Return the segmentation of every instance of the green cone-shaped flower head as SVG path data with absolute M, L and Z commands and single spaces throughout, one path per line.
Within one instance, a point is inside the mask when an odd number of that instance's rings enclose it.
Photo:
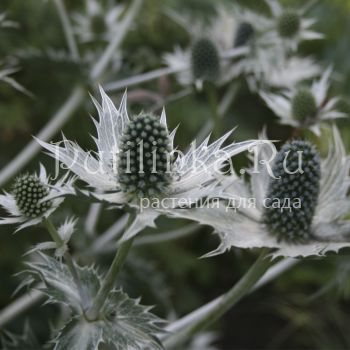
M 167 128 L 160 122 L 159 118 L 149 114 L 141 114 L 130 121 L 125 130 L 121 139 L 118 164 L 118 180 L 122 190 L 128 194 L 140 198 L 151 198 L 160 196 L 167 188 L 172 180 L 171 167 L 171 144 Z
M 308 240 L 311 236 L 311 227 L 314 214 L 318 199 L 320 184 L 320 159 L 318 154 L 313 145 L 305 141 L 293 141 L 284 146 L 276 156 L 272 170 L 274 177 L 271 177 L 267 193 L 263 219 L 270 233 L 277 236 L 279 240 L 295 242 Z
M 250 23 L 246 22 L 242 22 L 238 26 L 234 41 L 234 47 L 240 47 L 246 45 L 253 36 L 254 34 L 254 29 L 252 25 Z
M 292 10 L 285 10 L 281 15 L 278 20 L 278 31 L 279 35 L 283 38 L 291 38 L 295 36 L 298 32 L 300 28 L 301 23 L 300 22 L 300 17 L 296 11 Z
M 192 47 L 191 58 L 193 75 L 195 79 L 200 79 L 210 81 L 214 81 L 218 78 L 220 69 L 220 63 L 219 54 L 217 49 L 214 43 L 210 40 L 206 38 L 201 38 L 194 43 Z
M 315 117 L 317 112 L 317 107 L 315 98 L 313 94 L 310 90 L 306 89 L 299 89 L 294 95 L 292 99 L 292 114 L 295 119 L 302 121 L 306 121 L 307 119 L 311 119 Z
M 36 218 L 41 216 L 47 212 L 52 206 L 52 201 L 50 200 L 42 202 L 40 201 L 44 198 L 49 195 L 49 187 L 41 182 L 37 176 L 33 175 L 24 175 L 17 178 L 14 185 L 12 193 L 16 201 L 16 203 L 22 215 L 29 218 Z

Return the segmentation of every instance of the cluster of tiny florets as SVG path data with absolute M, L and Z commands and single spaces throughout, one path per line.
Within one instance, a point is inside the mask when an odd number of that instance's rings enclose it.
M 49 194 L 49 187 L 41 182 L 37 176 L 33 175 L 24 175 L 16 179 L 12 192 L 17 204 L 21 214 L 29 218 L 36 218 L 41 216 L 47 212 L 52 206 L 52 200 L 41 202 L 39 202 Z
M 234 47 L 239 47 L 243 46 L 247 44 L 254 34 L 254 28 L 250 23 L 246 22 L 242 22 L 238 26 L 234 41 Z
M 270 179 L 267 195 L 266 205 L 263 217 L 266 225 L 270 233 L 277 236 L 279 240 L 294 242 L 301 242 L 306 241 L 312 236 L 311 231 L 311 227 L 318 199 L 320 184 L 320 159 L 318 154 L 313 145 L 305 141 L 293 141 L 284 146 L 276 156 L 272 170 L 275 178 Z M 273 206 L 273 202 L 282 204 L 279 207 Z M 301 172 L 295 172 L 301 167 Z
M 220 69 L 220 60 L 218 51 L 214 43 L 210 40 L 206 38 L 198 39 L 193 45 L 191 55 L 192 69 L 193 75 L 195 79 L 200 79 L 210 81 L 215 81 L 218 77 Z
M 161 124 L 159 118 L 148 114 L 141 114 L 131 120 L 125 129 L 119 146 L 118 173 L 118 181 L 123 192 L 133 195 L 139 198 L 150 198 L 160 196 L 166 189 L 172 180 L 171 169 L 171 146 L 168 132 L 165 125 Z
M 300 22 L 300 17 L 296 11 L 292 10 L 287 10 L 283 12 L 278 20 L 278 32 L 281 37 L 286 38 L 291 38 L 297 34 L 300 28 L 301 23 Z
M 299 89 L 294 95 L 292 99 L 292 114 L 294 118 L 303 121 L 314 118 L 317 112 L 317 106 L 315 98 L 313 94 L 310 90 L 306 89 Z

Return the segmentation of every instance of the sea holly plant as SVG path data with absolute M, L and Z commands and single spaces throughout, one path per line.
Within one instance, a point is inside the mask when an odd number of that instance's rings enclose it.
M 98 135 L 94 139 L 98 149 L 95 155 L 91 152 L 84 151 L 80 146 L 64 138 L 61 142 L 54 144 L 38 141 L 49 153 L 95 190 L 84 192 L 100 200 L 120 206 L 127 206 L 138 213 L 124 234 L 124 240 L 132 238 L 145 227 L 154 225 L 154 220 L 162 213 L 170 212 L 178 206 L 180 199 L 186 199 L 188 206 L 211 193 L 217 179 L 221 175 L 220 171 L 232 157 L 251 148 L 261 141 L 246 141 L 222 146 L 228 139 L 232 132 L 228 132 L 213 143 L 209 144 L 210 134 L 202 143 L 197 146 L 195 141 L 191 143 L 188 151 L 184 153 L 174 149 L 175 130 L 168 132 L 165 110 L 163 110 L 160 118 L 144 112 L 132 118 L 128 117 L 126 93 L 123 97 L 118 110 L 111 100 L 101 88 L 102 106 L 94 98 L 93 100 L 99 115 L 99 121 L 94 120 Z M 157 198 L 165 200 L 154 207 L 149 205 L 152 200 Z
M 320 79 L 314 82 L 310 87 L 306 85 L 296 85 L 292 88 L 278 94 L 262 91 L 260 94 L 267 105 L 279 118 L 281 124 L 290 125 L 299 130 L 307 128 L 320 137 L 321 132 L 321 127 L 325 122 L 340 118 L 346 118 L 347 114 L 337 110 L 337 105 L 339 101 L 339 97 L 330 97 L 328 92 L 330 87 L 330 81 L 332 70 L 331 66 L 325 71 Z
M 229 164 L 232 157 L 260 143 L 258 140 L 224 144 L 232 133 L 228 133 L 209 145 L 209 135 L 198 147 L 194 141 L 186 154 L 174 149 L 175 131 L 169 133 L 164 109 L 160 117 L 143 112 L 133 117 L 128 117 L 126 93 L 117 109 L 101 87 L 102 105 L 93 99 L 100 120 L 94 120 L 98 135 L 94 138 L 98 152 L 88 152 L 65 138 L 56 145 L 37 141 L 76 176 L 69 179 L 67 174 L 55 184 L 51 184 L 42 165 L 39 175 L 25 175 L 18 178 L 11 193 L 3 195 L 1 203 L 14 218 L 3 219 L 2 224 L 24 222 L 20 228 L 41 223 L 46 227 L 53 241 L 38 244 L 28 253 L 36 253 L 36 260 L 28 262 L 25 273 L 31 277 L 24 281 L 36 282 L 42 292 L 47 295 L 49 303 L 57 303 L 70 309 L 71 319 L 66 322 L 53 341 L 54 349 L 98 349 L 101 343 L 116 349 L 162 349 L 158 336 L 163 333 L 160 327 L 162 321 L 151 313 L 149 307 L 142 306 L 138 300 L 131 299 L 121 289 L 115 289 L 115 283 L 132 245 L 134 236 L 146 226 L 154 225 L 154 220 L 161 214 L 168 215 L 185 202 L 187 207 L 213 194 L 224 167 Z M 48 218 L 67 195 L 75 195 L 80 192 L 92 198 L 110 203 L 129 211 L 129 222 L 119 243 L 115 257 L 104 277 L 92 267 L 81 267 L 74 261 L 69 248 L 70 239 L 75 229 L 76 219 L 68 219 L 57 229 Z M 89 189 L 79 189 L 72 186 L 77 176 L 89 185 Z M 54 258 L 43 253 L 54 249 Z

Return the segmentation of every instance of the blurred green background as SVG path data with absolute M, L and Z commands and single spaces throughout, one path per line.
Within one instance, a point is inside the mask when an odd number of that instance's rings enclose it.
M 304 260 L 268 285 L 244 299 L 213 327 L 217 336 L 214 346 L 218 349 L 350 349 L 350 261 L 344 249 L 340 255 L 319 259 Z M 0 30 L 0 57 L 17 57 L 21 69 L 14 77 L 33 94 L 33 99 L 0 82 L 0 167 L 5 166 L 50 119 L 77 83 L 85 85 L 86 91 L 96 94 L 97 82 L 87 82 L 88 67 L 71 60 L 66 56 L 49 55 L 49 52 L 64 52 L 66 46 L 59 19 L 52 1 L 28 0 L 1 0 L 0 12 L 7 11 L 9 17 L 20 24 L 20 28 Z M 182 316 L 226 291 L 246 270 L 254 260 L 257 252 L 235 250 L 215 258 L 198 259 L 202 255 L 218 246 L 218 241 L 209 228 L 202 227 L 192 235 L 171 242 L 135 247 L 130 257 L 121 283 L 132 296 L 143 295 L 143 303 L 156 305 L 155 312 L 164 317 L 171 315 Z M 218 0 L 145 0 L 142 10 L 122 46 L 122 70 L 108 74 L 103 79 L 110 81 L 161 67 L 161 53 L 171 51 L 175 44 L 186 45 L 190 38 L 161 12 L 165 6 L 190 12 L 199 17 L 210 16 Z M 345 109 L 350 109 L 350 0 L 319 0 L 309 12 L 319 20 L 314 28 L 326 35 L 325 40 L 303 44 L 300 52 L 313 55 L 325 66 L 332 64 L 336 72 L 331 93 L 342 95 Z M 12 294 L 23 277 L 14 275 L 23 269 L 23 255 L 32 244 L 48 239 L 46 233 L 38 226 L 13 235 L 14 227 L 0 226 L 0 309 L 15 299 Z M 291 129 L 277 125 L 275 118 L 256 94 L 252 94 L 245 85 L 241 83 L 241 89 L 225 118 L 225 128 L 240 126 L 235 133 L 236 141 L 255 137 L 266 124 L 271 139 L 283 139 L 288 137 Z M 204 122 L 210 118 L 210 109 L 201 93 L 193 94 L 165 106 L 171 128 L 181 123 L 176 141 L 182 148 L 192 140 Z M 84 233 L 84 221 L 90 202 L 86 199 L 70 198 L 55 215 L 55 221 L 60 222 L 67 215 L 73 213 L 80 218 L 78 232 L 74 235 L 73 249 L 82 264 L 97 263 L 102 266 L 110 261 L 112 254 L 106 253 L 95 256 L 87 253 L 94 238 Z M 24 321 L 28 319 L 41 343 L 49 338 L 51 325 L 60 325 L 56 306 L 41 306 L 37 305 L 10 323 L 6 329 L 17 333 L 22 331 Z M 89 114 L 97 116 L 88 95 L 86 101 L 63 128 L 68 139 L 76 140 L 84 147 L 93 147 L 90 135 L 94 130 Z M 178 91 L 179 87 L 172 77 L 129 88 L 129 95 L 136 96 L 141 92 L 151 92 L 161 96 Z M 121 211 L 105 207 L 97 226 L 96 235 L 104 231 L 122 215 Z M 184 221 L 161 218 L 157 222 L 160 232 L 172 230 L 188 224 Z M 31 171 L 37 170 L 39 161 L 53 171 L 54 161 L 42 153 L 26 167 Z M 129 103 L 130 111 L 153 108 L 153 100 L 134 98 Z M 345 143 L 350 151 L 350 121 L 345 120 L 338 123 Z M 65 1 L 69 12 L 82 11 L 83 1 Z M 241 4 L 264 11 L 261 0 L 240 0 Z M 297 7 L 305 1 L 288 0 L 283 2 Z M 242 156 L 236 159 L 236 165 L 243 165 L 246 159 Z M 121 93 L 111 95 L 116 102 L 120 101 Z M 83 45 L 82 50 L 91 49 L 91 45 Z M 97 48 L 103 44 L 96 42 L 92 48 Z M 149 229 L 144 235 L 158 231 Z M 11 180 L 5 188 L 10 189 Z

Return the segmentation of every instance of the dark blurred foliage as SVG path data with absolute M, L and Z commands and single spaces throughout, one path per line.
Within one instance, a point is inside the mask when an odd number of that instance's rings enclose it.
M 344 250 L 340 256 L 331 256 L 326 259 L 307 259 L 262 289 L 248 296 L 213 327 L 219 334 L 217 348 L 222 349 L 350 349 L 350 316 L 348 251 Z M 51 1 L 29 0 L 1 0 L 0 11 L 6 10 L 10 18 L 21 24 L 19 30 L 4 30 L 0 32 L 0 56 L 17 56 L 22 69 L 14 77 L 34 94 L 34 98 L 26 97 L 0 82 L 0 167 L 4 166 L 24 147 L 60 106 L 76 83 L 85 84 L 87 90 L 94 94 L 98 82 L 90 83 L 87 78 L 87 67 L 72 61 L 67 56 L 56 59 L 48 52 L 65 50 L 65 41 L 57 14 Z M 191 236 L 165 243 L 135 247 L 120 281 L 132 296 L 143 295 L 143 303 L 156 305 L 155 312 L 164 317 L 176 312 L 177 316 L 182 316 L 226 291 L 246 270 L 254 260 L 255 252 L 235 250 L 215 258 L 198 259 L 202 255 L 217 247 L 218 241 L 209 228 L 203 227 Z M 105 78 L 109 81 L 159 67 L 161 54 L 172 49 L 175 44 L 186 45 L 189 39 L 182 29 L 161 13 L 165 5 L 207 18 L 213 15 L 215 0 L 145 0 L 143 9 L 123 45 L 123 69 Z M 315 55 L 325 66 L 332 63 L 337 73 L 332 92 L 343 96 L 344 108 L 350 108 L 350 40 L 350 0 L 320 0 L 312 9 L 311 13 L 318 18 L 317 29 L 326 34 L 326 40 L 303 44 L 302 53 Z M 225 123 L 227 129 L 239 125 L 234 138 L 241 140 L 253 137 L 267 124 L 270 138 L 281 139 L 289 137 L 291 129 L 275 124 L 276 119 L 259 98 L 243 86 L 226 116 Z M 13 300 L 12 294 L 21 280 L 13 275 L 23 269 L 23 255 L 30 246 L 47 238 L 46 233 L 38 226 L 13 235 L 13 227 L 1 227 L 0 244 L 0 268 L 1 274 L 0 309 Z M 211 114 L 203 96 L 199 93 L 166 105 L 170 127 L 180 124 L 176 142 L 184 148 Z M 66 201 L 64 207 L 57 212 L 55 221 L 60 222 L 66 215 L 73 213 L 80 218 L 79 229 L 74 238 L 73 252 L 77 252 L 82 263 L 108 264 L 113 254 L 102 254 L 96 257 L 86 254 L 92 242 L 86 236 L 83 223 L 89 206 L 88 199 L 74 198 Z M 8 325 L 9 330 L 20 334 L 23 329 L 24 319 L 28 319 L 37 337 L 42 341 L 49 337 L 51 324 L 58 325 L 58 308 L 51 306 L 36 306 Z M 77 141 L 86 148 L 94 146 L 89 136 L 94 130 L 89 114 L 96 115 L 88 96 L 85 105 L 81 107 L 64 127 L 66 136 Z M 97 227 L 99 233 L 108 228 L 123 213 L 114 209 L 104 210 Z M 162 218 L 157 221 L 160 232 L 184 226 L 186 222 Z M 53 161 L 42 154 L 27 166 L 29 170 L 37 170 L 39 160 L 53 170 Z M 339 123 L 345 144 L 350 149 L 350 123 L 346 120 Z M 261 0 L 239 0 L 241 4 L 263 11 L 267 11 Z M 141 86 L 162 96 L 164 80 Z M 148 102 L 130 102 L 130 110 L 136 112 L 153 106 Z M 70 12 L 82 9 L 83 0 L 65 1 Z M 176 92 L 177 86 L 174 79 L 165 82 L 169 92 Z M 304 0 L 286 0 L 285 3 L 297 6 Z M 240 156 L 235 160 L 238 165 L 244 164 L 246 157 Z M 120 98 L 120 94 L 116 93 L 111 97 L 117 102 Z M 133 94 L 138 88 L 130 88 L 129 95 Z M 145 234 L 157 231 L 148 229 Z

